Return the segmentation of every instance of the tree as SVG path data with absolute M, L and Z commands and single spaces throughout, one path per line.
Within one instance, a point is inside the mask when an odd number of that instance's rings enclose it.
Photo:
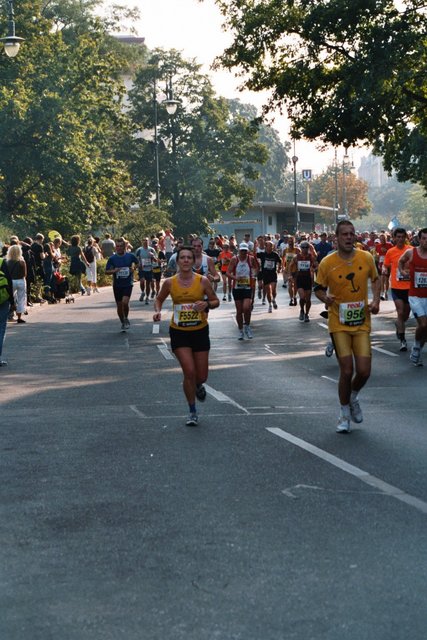
M 337 183 L 338 206 L 340 214 L 346 210 L 350 219 L 355 220 L 358 218 L 362 218 L 367 215 L 372 206 L 368 198 L 368 186 L 366 182 L 357 178 L 350 170 L 346 169 L 345 179 L 343 171 L 339 171 L 336 182 L 335 178 L 335 168 L 331 167 L 326 175 L 327 179 L 322 181 L 322 187 L 318 197 L 318 204 L 325 206 L 334 206 L 336 191 L 336 183 Z
M 259 142 L 263 144 L 267 148 L 268 157 L 265 163 L 259 167 L 259 178 L 248 183 L 255 189 L 255 194 L 254 198 L 257 200 L 272 201 L 279 199 L 279 195 L 282 190 L 286 174 L 286 169 L 289 163 L 289 158 L 287 154 L 291 146 L 289 142 L 283 144 L 280 139 L 279 134 L 275 129 L 264 123 L 257 115 L 256 107 L 250 104 L 242 104 L 238 99 L 228 101 L 228 103 L 231 113 L 239 115 L 250 121 L 256 122 L 259 129 Z
M 246 78 L 244 85 L 254 91 L 269 90 L 273 95 L 265 110 L 286 107 L 292 122 L 294 135 L 335 145 L 350 146 L 360 141 L 372 145 L 376 153 L 382 155 L 386 171 L 394 169 L 400 181 L 409 180 L 420 183 L 427 189 L 427 83 L 425 71 L 427 60 L 425 37 L 427 30 L 427 14 L 422 0 L 402 0 L 398 3 L 393 0 L 290 0 L 286 2 L 275 0 L 216 0 L 226 20 L 226 28 L 234 32 L 234 40 L 220 59 L 223 67 L 239 69 Z
M 252 201 L 255 191 L 247 182 L 258 178 L 258 168 L 267 158 L 266 148 L 258 141 L 258 127 L 255 122 L 231 111 L 226 100 L 215 96 L 209 78 L 200 72 L 200 66 L 193 61 L 184 60 L 177 51 L 154 50 L 147 63 L 136 74 L 134 88 L 129 94 L 131 105 L 130 113 L 136 130 L 152 131 L 154 127 L 154 109 L 153 92 L 156 85 L 156 109 L 158 120 L 158 148 L 161 202 L 163 208 L 170 213 L 175 228 L 182 235 L 192 232 L 202 233 L 208 231 L 208 222 L 235 204 L 240 214 Z M 139 139 L 134 141 L 131 152 L 134 180 L 138 187 L 141 204 L 152 201 L 155 190 L 155 150 L 153 142 Z M 169 82 L 173 79 L 173 96 L 181 102 L 174 117 L 168 116 L 163 101 L 170 91 Z
M 52 226 L 66 233 L 108 222 L 127 210 L 133 192 L 127 166 L 116 157 L 124 137 L 129 137 L 129 121 L 122 112 L 119 98 L 123 90 L 117 78 L 124 61 L 111 50 L 108 56 L 108 40 L 102 23 L 94 19 L 86 29 L 72 26 L 55 31 L 53 19 L 43 16 L 44 2 L 24 0 L 19 7 L 20 32 L 26 35 L 25 45 L 17 58 L 12 61 L 0 55 L 0 218 L 5 222 L 24 221 L 29 231 Z
M 413 185 L 408 191 L 406 201 L 401 215 L 399 219 L 400 223 L 408 228 L 425 228 L 427 225 L 427 199 L 425 194 L 419 185 Z

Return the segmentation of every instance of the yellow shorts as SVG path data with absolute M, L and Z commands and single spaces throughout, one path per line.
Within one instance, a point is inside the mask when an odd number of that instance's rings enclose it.
M 342 331 L 331 333 L 331 337 L 337 357 L 356 356 L 371 357 L 371 345 L 369 332 L 363 331 L 353 332 Z

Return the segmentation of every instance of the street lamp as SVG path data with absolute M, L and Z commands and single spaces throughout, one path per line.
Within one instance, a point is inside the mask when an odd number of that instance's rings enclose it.
M 154 126 L 154 135 L 153 139 L 155 158 L 155 197 L 156 207 L 160 210 L 160 177 L 159 154 L 158 118 L 157 76 L 153 76 L 153 92 L 152 96 L 153 104 Z M 170 77 L 166 86 L 166 100 L 163 100 L 161 104 L 165 105 L 167 113 L 172 116 L 176 111 L 180 101 L 173 98 L 173 92 L 172 77 Z
M 334 179 L 335 185 L 334 204 L 334 208 L 335 224 L 337 224 L 339 219 L 338 216 L 339 205 L 338 202 L 338 159 L 337 148 L 335 148 L 334 161 Z
M 296 166 L 298 159 L 296 155 L 295 143 L 295 139 L 293 139 L 293 155 L 292 159 L 294 176 L 294 210 L 295 228 L 295 232 L 298 232 L 299 228 L 299 214 L 297 200 L 297 179 Z
M 6 37 L 0 38 L 0 42 L 3 42 L 4 46 L 4 50 L 7 56 L 11 58 L 15 57 L 19 53 L 20 46 L 24 39 L 16 36 L 15 33 L 15 24 L 14 17 L 13 0 L 7 0 L 9 9 L 8 14 L 8 34 Z
M 348 152 L 348 148 L 346 145 L 343 159 L 342 167 L 343 175 L 342 195 L 343 209 L 343 217 L 344 215 L 346 220 L 348 217 L 347 194 L 346 176 L 349 159 Z

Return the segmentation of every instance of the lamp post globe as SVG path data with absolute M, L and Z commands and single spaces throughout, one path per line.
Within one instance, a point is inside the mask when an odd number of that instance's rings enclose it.
M 0 38 L 0 42 L 3 42 L 5 54 L 10 58 L 14 58 L 18 54 L 21 44 L 24 40 L 23 38 L 16 36 L 15 31 L 14 13 L 13 4 L 13 0 L 8 0 L 8 34 L 6 37 Z

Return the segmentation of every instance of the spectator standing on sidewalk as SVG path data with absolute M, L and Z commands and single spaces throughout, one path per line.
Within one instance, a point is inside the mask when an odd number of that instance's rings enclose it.
M 82 275 L 86 270 L 88 263 L 80 246 L 80 235 L 75 235 L 71 237 L 71 245 L 68 250 L 68 254 L 70 259 L 70 264 L 69 271 L 74 280 L 72 290 L 75 294 L 79 289 L 82 295 L 83 295 L 87 292 L 81 281 Z
M 26 289 L 26 278 L 27 272 L 25 260 L 23 259 L 21 246 L 17 244 L 9 247 L 6 259 L 7 266 L 12 282 L 13 297 L 17 316 L 17 324 L 25 323 L 25 321 L 22 317 L 26 310 L 26 300 L 27 296 Z
M 13 303 L 13 296 L 12 283 L 6 261 L 5 257 L 0 257 L 0 367 L 7 365 L 7 361 L 2 358 L 2 349 L 3 347 L 10 307 Z

